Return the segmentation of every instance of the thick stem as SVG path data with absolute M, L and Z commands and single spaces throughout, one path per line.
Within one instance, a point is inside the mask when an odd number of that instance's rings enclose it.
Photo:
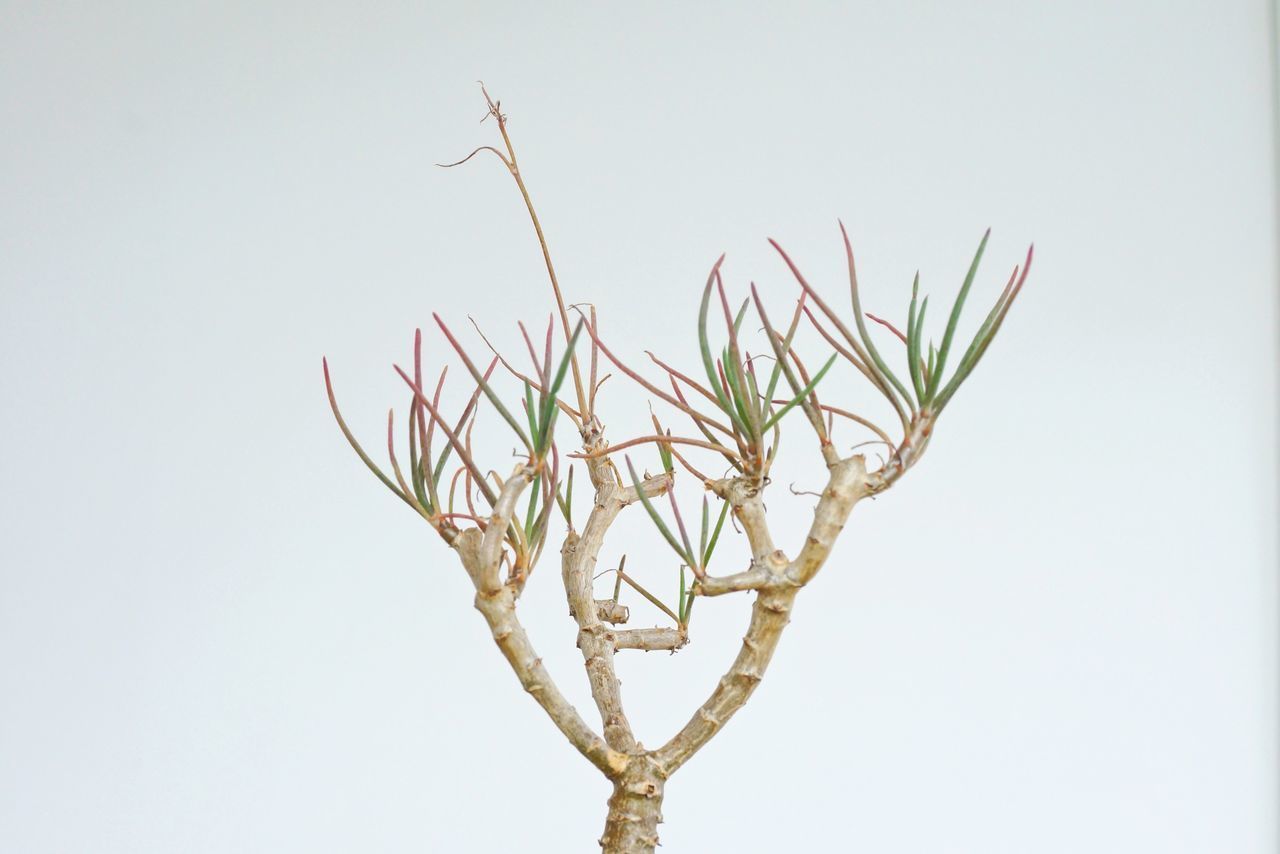
M 609 809 L 604 832 L 599 842 L 604 854 L 651 854 L 659 844 L 657 826 L 662 820 L 661 809 L 665 783 L 651 763 L 638 759 L 630 764 L 626 773 L 615 782 L 613 793 L 608 802 Z
M 654 758 L 666 776 L 670 776 L 710 740 L 747 701 L 761 681 L 789 621 L 791 612 L 799 587 L 776 585 L 759 591 L 752 610 L 751 622 L 737 657 L 712 694 L 680 732 L 661 748 L 654 752 Z
M 636 743 L 622 705 L 619 682 L 616 676 L 613 660 L 615 650 L 611 632 L 601 621 L 592 595 L 591 580 L 604 531 L 622 505 L 607 501 L 595 507 L 582 539 L 574 532 L 568 533 L 562 551 L 563 577 L 571 613 L 579 627 L 577 644 L 583 656 L 593 697 L 601 714 L 606 742 L 615 750 L 628 753 L 635 749 Z
M 624 488 L 618 484 L 606 459 L 597 457 L 587 460 L 588 469 L 595 491 L 594 505 L 581 535 L 570 530 L 562 548 L 562 575 L 570 611 L 579 627 L 577 644 L 582 653 L 593 697 L 601 715 L 605 740 L 612 749 L 624 753 L 633 753 L 638 746 L 623 707 L 620 687 L 614 664 L 614 632 L 603 624 L 592 586 L 599 551 L 609 528 L 623 508 L 638 498 L 635 487 Z M 584 431 L 584 447 L 588 452 L 606 446 L 593 420 Z M 639 484 L 648 494 L 659 495 L 671 486 L 669 476 L 664 475 Z
M 789 619 L 798 591 L 816 574 L 826 560 L 839 533 L 857 501 L 867 494 L 865 462 L 861 456 L 854 456 L 831 465 L 829 481 L 815 511 L 815 520 L 796 560 L 788 562 L 782 552 L 774 550 L 765 523 L 759 491 L 741 480 L 720 481 L 714 484 L 731 503 L 753 547 L 753 568 L 741 575 L 741 589 L 757 589 L 751 620 L 736 660 L 698 712 L 667 744 L 652 753 L 652 758 L 664 777 L 669 777 L 717 733 L 735 712 L 744 705 L 763 677 Z
M 475 606 L 484 616 L 489 625 L 496 643 L 518 677 L 524 690 L 534 698 L 574 747 L 606 775 L 611 777 L 620 773 L 628 762 L 625 756 L 612 750 L 602 738 L 592 731 L 557 688 L 537 655 L 516 615 L 514 590 L 509 586 L 504 586 L 492 594 L 476 593 Z

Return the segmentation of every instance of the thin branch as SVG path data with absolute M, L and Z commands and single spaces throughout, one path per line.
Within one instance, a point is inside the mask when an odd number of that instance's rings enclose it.
M 443 168 L 452 168 L 464 164 L 476 155 L 483 151 L 487 151 L 492 153 L 500 159 L 506 167 L 510 170 L 512 165 L 502 153 L 492 146 L 485 145 L 478 147 L 465 157 L 457 161 L 450 163 L 436 163 L 437 166 Z
M 492 100 L 482 84 L 481 88 L 492 115 L 496 120 L 508 155 L 504 162 L 517 185 L 535 230 L 559 313 L 565 342 L 570 341 L 571 333 L 566 308 L 544 232 L 519 168 L 517 157 L 506 127 L 506 117 L 501 111 L 498 103 Z M 575 354 L 570 357 L 579 411 L 585 413 L 589 411 L 577 358 Z
M 591 452 L 572 453 L 567 456 L 580 459 L 590 459 L 605 456 L 636 445 L 653 442 L 685 444 L 732 455 L 739 462 L 741 458 L 721 445 L 696 439 L 663 435 L 650 435 L 632 439 Z

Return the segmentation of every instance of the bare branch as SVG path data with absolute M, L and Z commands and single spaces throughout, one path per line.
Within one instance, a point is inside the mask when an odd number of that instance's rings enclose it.
M 654 651 L 665 650 L 673 652 L 683 647 L 688 641 L 687 632 L 678 628 L 656 628 L 649 628 L 620 630 L 612 633 L 615 650 L 633 650 Z
M 516 182 L 536 233 L 559 313 L 565 342 L 572 338 L 565 304 L 543 229 L 520 170 L 515 152 L 506 127 L 506 117 L 501 111 L 498 103 L 492 100 L 481 85 L 492 116 L 496 119 L 507 153 L 506 162 L 510 173 Z M 571 363 L 579 411 L 585 414 L 590 411 L 584 390 L 577 355 L 571 353 Z
M 516 615 L 514 590 L 504 586 L 491 596 L 477 592 L 475 605 L 489 624 L 493 638 L 519 679 L 525 691 L 535 699 L 573 746 L 609 778 L 614 780 L 625 771 L 629 760 L 625 754 L 614 750 L 584 722 L 578 713 L 560 692 L 536 653 Z M 479 532 L 472 529 L 459 535 L 460 539 L 469 535 L 479 536 Z
M 499 158 L 510 171 L 514 167 L 502 153 L 492 146 L 483 145 L 478 147 L 462 159 L 451 163 L 436 163 L 437 166 L 443 168 L 452 168 L 464 164 L 480 152 L 487 151 L 492 153 Z
M 578 645 L 582 654 L 592 693 L 603 722 L 605 740 L 615 750 L 630 752 L 636 749 L 635 739 L 622 706 L 620 690 L 613 663 L 614 648 L 608 631 L 601 621 L 592 587 L 595 565 L 607 530 L 625 505 L 617 494 L 623 490 L 614 482 L 601 477 L 596 486 L 596 500 L 581 535 L 571 531 L 566 537 L 562 550 L 562 575 L 570 612 L 579 626 Z
M 719 577 L 708 575 L 696 582 L 695 589 L 698 596 L 713 597 L 738 592 L 757 590 L 761 589 L 768 583 L 772 576 L 770 572 L 762 566 L 754 565 L 747 570 L 732 575 Z

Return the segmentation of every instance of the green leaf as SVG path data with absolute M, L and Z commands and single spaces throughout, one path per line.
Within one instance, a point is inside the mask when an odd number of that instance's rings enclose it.
M 835 361 L 839 354 L 833 354 L 807 385 L 790 401 L 772 415 L 762 428 L 763 431 L 767 431 L 795 406 L 803 401 L 813 390 Z
M 560 485 L 557 485 L 556 496 L 555 494 L 556 502 L 565 520 L 568 527 L 572 530 L 572 522 L 571 513 L 565 502 Z
M 680 568 L 679 589 L 677 613 L 680 617 L 679 621 L 683 624 L 686 600 L 686 588 L 685 565 L 681 564 Z
M 730 505 L 727 501 L 723 501 L 721 511 L 709 542 L 703 552 L 701 568 L 705 569 L 708 565 L 717 543 Z
M 540 459 L 547 453 L 553 433 L 554 421 L 559 410 L 556 405 L 557 395 L 564 382 L 571 359 L 573 351 L 584 324 L 584 320 L 579 320 L 563 354 L 555 376 L 543 402 L 538 437 L 537 454 Z
M 665 472 L 672 473 L 674 469 L 673 456 L 669 443 L 659 442 L 658 445 L 661 463 Z M 664 434 L 670 436 L 670 430 L 667 430 Z
M 523 382 L 525 397 L 525 405 L 527 420 L 531 436 L 538 436 L 537 417 L 537 408 L 535 407 L 532 387 L 527 380 Z
M 979 329 L 948 384 L 938 395 L 937 406 L 939 411 L 944 407 L 972 371 L 995 336 L 1017 292 L 1007 297 L 1003 294 L 993 307 Z
M 460 357 L 467 369 L 496 410 L 514 431 L 532 455 L 533 446 L 518 421 L 514 418 L 498 396 L 441 319 L 438 314 L 432 315 L 448 340 Z
M 743 435 L 748 434 L 744 424 L 739 419 L 723 390 L 711 353 L 707 330 L 707 324 L 711 293 L 715 278 L 714 271 L 706 285 L 700 307 L 698 322 L 699 345 L 704 367 L 712 390 L 719 406 L 730 419 L 735 429 Z
M 990 235 L 989 228 L 981 240 L 953 306 L 937 357 L 937 369 L 931 375 L 927 395 L 932 400 L 941 386 L 941 379 L 954 335 L 961 315 L 964 303 L 973 282 Z
M 867 328 L 855 278 L 851 266 L 850 285 L 851 300 L 853 304 L 855 322 L 860 336 L 875 366 L 883 377 L 887 379 L 902 397 L 910 408 L 912 399 L 906 388 L 891 370 L 879 353 Z
M 750 302 L 750 298 L 746 298 L 736 315 L 733 325 L 735 335 L 739 333 L 747 310 Z
M 565 500 L 568 512 L 571 514 L 572 510 L 573 485 L 574 479 L 574 469 L 570 465 L 567 480 L 567 484 Z
M 702 502 L 702 508 L 700 532 L 700 542 L 699 555 L 705 555 L 707 548 L 707 540 L 709 532 L 709 503 L 707 498 L 704 494 Z
M 907 327 L 907 353 L 909 372 L 918 405 L 922 407 L 925 405 L 925 389 L 920 368 L 919 357 L 920 348 L 919 335 L 917 329 L 917 301 L 919 281 L 918 271 L 913 282 Z
M 691 558 L 673 535 L 656 510 L 643 490 L 641 482 L 630 459 L 626 456 L 626 463 L 634 486 L 642 504 L 657 528 L 676 553 L 688 564 L 692 564 Z
M 780 337 L 773 328 L 757 292 L 753 287 L 752 294 L 756 304 L 757 310 L 765 329 L 767 338 L 775 355 L 775 370 L 781 370 L 793 392 L 799 394 L 801 387 L 795 373 L 787 362 L 787 355 L 790 351 L 789 343 L 794 332 L 794 326 L 784 341 L 778 341 Z M 773 388 L 776 383 L 776 379 L 770 383 L 770 390 L 766 397 L 767 402 L 772 402 Z M 761 430 L 762 436 L 767 428 Z
M 537 473 L 534 477 L 529 488 L 530 494 L 524 530 L 527 539 L 532 539 L 533 524 L 536 517 L 541 479 L 541 473 Z
M 748 425 L 753 424 L 747 409 L 749 398 L 741 377 L 739 367 L 726 346 L 722 352 L 722 363 L 735 408 L 742 423 Z M 753 431 L 747 429 L 743 434 L 754 439 Z
M 424 488 L 423 469 L 420 462 L 417 445 L 417 427 L 416 416 L 418 411 L 416 396 L 412 396 L 410 405 L 408 421 L 409 441 L 409 452 L 411 475 L 410 481 L 416 497 L 421 505 L 432 515 L 435 511 L 433 505 Z
M 538 549 L 545 540 L 552 513 L 552 508 L 555 502 L 549 498 L 543 505 L 534 524 L 532 533 L 529 537 L 531 546 Z M 555 483 L 555 488 L 557 497 L 559 492 L 559 484 Z
M 772 400 L 778 381 L 782 374 L 783 368 L 783 360 L 775 356 L 775 362 L 764 397 L 764 401 L 767 407 Z M 789 352 L 799 325 L 797 321 L 789 330 L 781 346 L 781 351 L 785 353 Z
M 326 359 L 323 363 L 326 387 L 332 411 L 343 435 L 364 464 L 384 485 L 409 505 L 413 507 L 413 502 L 394 482 L 389 479 L 364 451 L 346 424 L 337 405 L 336 398 L 332 385 Z

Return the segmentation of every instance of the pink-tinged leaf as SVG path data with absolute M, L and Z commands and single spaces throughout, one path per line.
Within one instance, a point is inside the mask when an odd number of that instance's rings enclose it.
M 526 346 L 527 351 L 530 356 L 535 372 L 540 378 L 543 383 L 546 379 L 541 379 L 543 376 L 543 367 L 538 357 L 526 328 L 522 321 L 518 321 L 518 327 Z
M 621 372 L 650 392 L 692 418 L 731 437 L 733 432 L 723 424 L 695 410 L 686 403 L 669 395 L 648 381 L 642 376 L 627 366 L 616 357 L 598 336 L 594 328 L 589 325 L 585 327 L 600 350 Z
M 865 312 L 866 317 L 888 329 L 906 345 L 908 342 L 907 336 L 900 331 L 889 321 L 879 317 L 869 312 Z
M 434 422 L 439 424 L 440 430 L 444 432 L 450 444 L 470 474 L 475 475 L 481 486 L 487 500 L 492 504 L 496 504 L 497 497 L 484 482 L 483 478 L 467 450 L 455 432 L 451 430 L 433 403 L 427 400 L 420 387 L 416 385 L 408 374 L 398 366 L 394 366 L 395 370 L 410 387 L 419 401 L 426 407 Z
M 414 510 L 421 513 L 421 508 L 403 492 L 380 469 L 365 452 L 350 430 L 342 416 L 338 406 L 326 358 L 322 358 L 322 363 L 326 390 L 331 409 L 343 435 L 366 467 L 389 489 Z

